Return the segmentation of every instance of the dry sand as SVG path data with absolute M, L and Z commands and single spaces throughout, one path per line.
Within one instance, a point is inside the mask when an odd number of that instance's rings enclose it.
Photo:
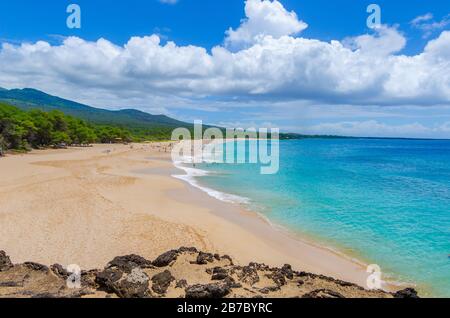
M 132 146 L 120 145 L 96 145 L 91 148 L 73 148 L 66 150 L 46 150 L 34 151 L 29 154 L 10 156 L 0 159 L 0 250 L 5 250 L 14 262 L 32 261 L 47 264 L 59 263 L 64 265 L 77 264 L 86 269 L 101 267 L 116 256 L 134 253 L 152 260 L 164 251 L 184 246 L 194 246 L 201 250 L 230 255 L 238 263 L 261 262 L 275 267 L 288 263 L 296 269 L 326 275 L 365 286 L 368 275 L 363 265 L 323 248 L 316 246 L 273 227 L 255 214 L 239 206 L 221 202 L 171 176 L 176 171 L 171 162 L 168 153 L 162 152 L 153 144 L 136 144 Z

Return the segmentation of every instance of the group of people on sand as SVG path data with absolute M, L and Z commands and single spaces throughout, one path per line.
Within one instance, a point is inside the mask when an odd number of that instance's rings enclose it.
M 153 149 L 157 149 L 159 153 L 160 152 L 164 152 L 166 153 L 172 151 L 173 147 L 174 147 L 174 143 L 154 143 L 156 144 L 152 144 L 151 147 Z

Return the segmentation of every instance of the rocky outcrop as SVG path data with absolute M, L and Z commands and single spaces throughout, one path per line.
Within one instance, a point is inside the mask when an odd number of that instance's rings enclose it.
M 134 255 L 129 255 L 127 256 L 117 257 L 112 260 L 107 266 L 107 268 L 116 268 L 120 270 L 124 271 L 128 273 L 131 273 L 133 269 L 138 268 L 152 268 L 152 262 L 140 256 Z
M 324 298 L 322 299 L 329 298 L 333 298 L 337 299 L 341 298 L 345 298 L 344 296 L 337 292 L 331 290 L 325 289 L 317 289 L 319 290 L 315 290 L 302 296 L 302 298 Z
M 99 288 L 109 293 L 112 293 L 121 298 L 143 298 L 149 296 L 149 277 L 141 268 L 137 267 L 132 269 L 129 273 L 121 271 L 119 268 L 109 268 L 97 274 L 95 280 Z
M 198 255 L 195 263 L 199 265 L 206 265 L 206 264 L 214 262 L 215 258 L 213 254 L 201 252 Z
M 397 292 L 394 294 L 394 298 L 419 298 L 417 291 L 411 288 L 408 288 Z
M 14 265 L 4 251 L 0 251 L 0 297 L 43 298 L 87 297 L 110 298 L 150 298 L 157 297 L 202 299 L 209 298 L 262 298 L 266 297 L 275 298 L 418 298 L 417 292 L 410 288 L 394 293 L 379 291 L 370 291 L 356 285 L 321 275 L 294 271 L 289 264 L 279 268 L 272 268 L 264 264 L 252 263 L 247 266 L 239 266 L 234 264 L 231 257 L 202 252 L 194 248 L 183 248 L 172 250 L 161 255 L 152 261 L 137 255 L 131 255 L 116 257 L 101 270 L 82 271 L 79 276 L 68 271 L 63 265 L 55 264 L 49 267 L 39 264 L 30 262 Z
M 28 262 L 24 263 L 24 266 L 32 270 L 37 271 L 43 272 L 46 273 L 50 270 L 49 269 L 47 266 L 40 264 L 32 262 Z
M 178 256 L 179 251 L 173 250 L 171 250 L 161 255 L 155 260 L 154 260 L 152 264 L 157 267 L 164 267 L 168 266 L 172 263 L 175 262 Z
M 229 277 L 230 277 L 228 273 L 227 269 L 219 267 L 215 267 L 212 272 L 212 276 L 211 278 L 213 281 L 218 280 L 216 281 L 224 280 Z
M 191 286 L 186 288 L 186 298 L 195 299 L 207 299 L 222 298 L 228 295 L 232 291 L 229 285 L 225 283 L 223 284 L 215 283 L 217 284 L 209 284 L 203 285 L 199 284 Z
M 249 285 L 252 286 L 259 282 L 261 280 L 260 279 L 257 268 L 256 269 L 255 264 L 249 264 L 251 265 L 240 268 L 236 268 L 234 269 L 240 281 Z
M 152 286 L 152 290 L 156 293 L 162 295 L 164 295 L 167 291 L 171 283 L 176 280 L 172 275 L 170 271 L 166 270 L 164 272 L 154 275 L 151 280 L 152 280 L 153 285 Z
M 0 251 L 0 272 L 9 270 L 9 269 L 13 267 L 13 265 L 10 259 L 6 254 L 4 251 Z

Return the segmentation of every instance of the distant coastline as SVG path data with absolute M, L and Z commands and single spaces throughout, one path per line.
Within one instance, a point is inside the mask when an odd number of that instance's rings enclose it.
M 133 109 L 123 109 L 114 111 L 93 107 L 48 94 L 38 90 L 30 88 L 8 90 L 0 88 L 0 102 L 7 103 L 24 110 L 39 109 L 46 112 L 54 110 L 58 110 L 68 115 L 77 117 L 91 123 L 102 125 L 111 125 L 129 129 L 132 132 L 136 133 L 139 138 L 145 139 L 143 133 L 148 134 L 150 140 L 170 140 L 170 134 L 173 129 L 182 127 L 193 129 L 192 123 L 185 122 L 162 115 L 154 115 Z M 309 138 L 328 139 L 354 138 L 359 139 L 394 139 L 417 140 L 446 140 L 448 139 L 420 138 L 386 137 L 361 137 L 334 135 L 322 135 L 306 134 L 284 131 L 280 133 L 280 139 L 284 140 Z M 212 127 L 211 125 L 205 125 L 205 128 Z M 222 126 L 217 128 L 224 129 Z

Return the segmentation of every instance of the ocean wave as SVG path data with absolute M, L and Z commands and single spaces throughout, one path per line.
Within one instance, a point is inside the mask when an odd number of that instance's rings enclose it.
M 192 186 L 206 193 L 210 196 L 221 201 L 229 203 L 245 204 L 249 204 L 249 199 L 244 197 L 227 193 L 212 189 L 202 185 L 198 182 L 197 178 L 209 175 L 210 172 L 201 169 L 190 167 L 188 167 L 184 164 L 180 162 L 174 162 L 174 166 L 179 169 L 183 170 L 187 174 L 179 175 L 171 175 L 173 177 L 186 182 Z

